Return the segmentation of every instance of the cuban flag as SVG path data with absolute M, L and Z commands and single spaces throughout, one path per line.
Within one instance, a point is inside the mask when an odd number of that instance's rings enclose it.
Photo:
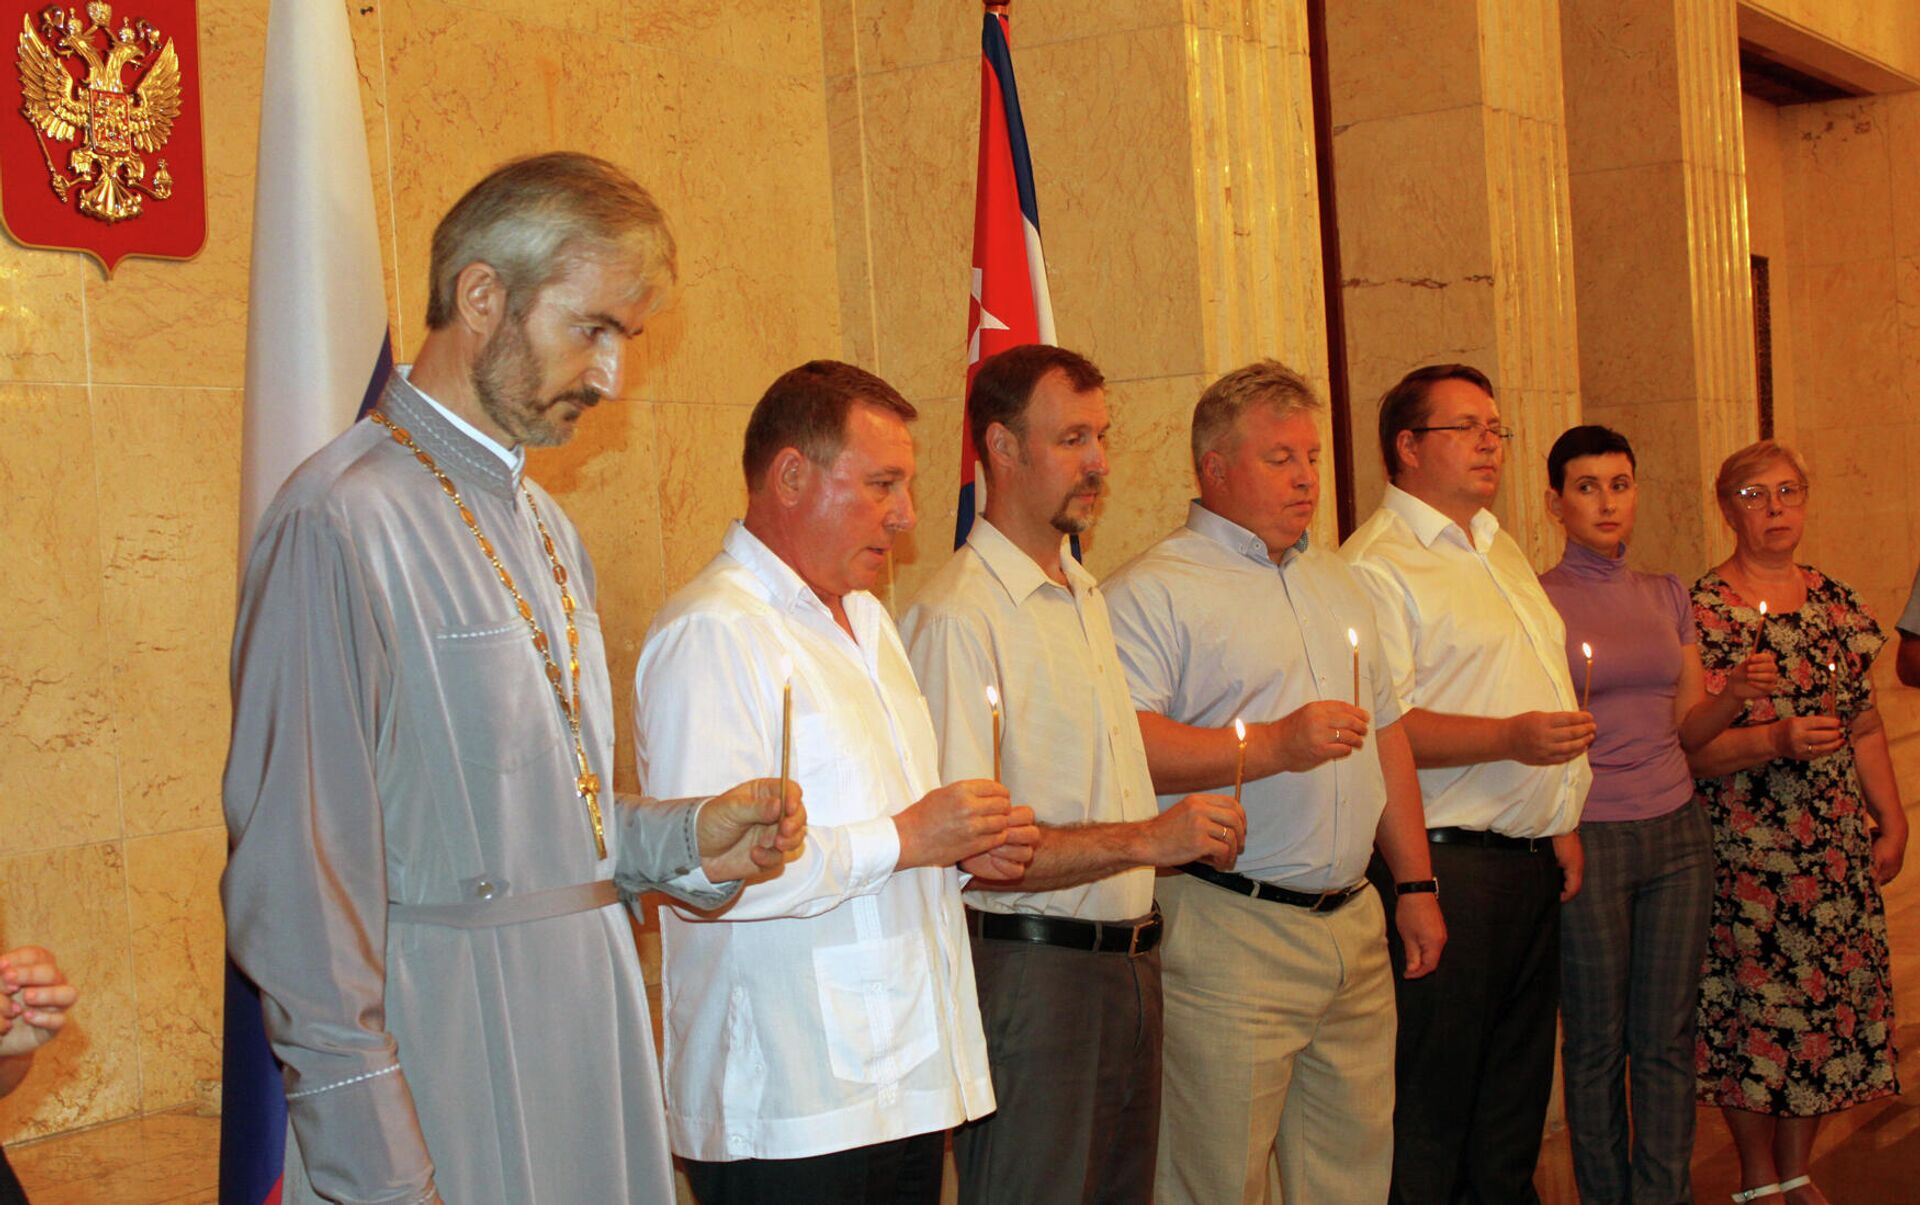
M 968 317 L 968 391 L 982 359 L 1017 345 L 1056 342 L 1042 246 L 1032 168 L 1011 61 L 1008 16 L 989 10 L 983 20 L 981 104 L 974 237 Z M 985 503 L 985 479 L 978 471 L 977 456 L 963 418 L 961 473 L 954 548 L 962 546 L 975 518 Z
M 244 566 L 260 516 L 293 468 L 350 424 L 380 395 L 392 366 L 378 232 L 356 65 L 346 7 L 337 0 L 273 0 L 268 20 L 253 224 L 244 410 L 240 548 Z M 219 1198 L 221 1205 L 276 1205 L 280 1200 L 287 1118 L 283 1081 L 265 1034 L 257 990 L 228 962 L 226 984 Z

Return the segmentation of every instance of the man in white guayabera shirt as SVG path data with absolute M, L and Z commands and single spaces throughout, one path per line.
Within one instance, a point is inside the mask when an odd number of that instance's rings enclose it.
M 554 499 L 524 476 L 525 447 L 565 443 L 584 411 L 620 393 L 625 352 L 673 275 L 673 242 L 650 195 L 612 165 L 583 155 L 549 154 L 507 164 L 470 189 L 434 232 L 427 334 L 412 369 L 393 378 L 374 410 L 295 471 L 261 520 L 243 585 L 233 647 L 233 729 L 223 793 L 232 849 L 222 888 L 231 958 L 260 987 L 266 1032 L 284 1069 L 290 1123 L 283 1201 L 529 1205 L 671 1200 L 672 1178 L 645 990 L 620 891 L 656 887 L 719 904 L 737 880 L 799 843 L 797 795 L 779 829 L 777 784 L 663 805 L 612 795 L 612 708 L 591 561 Z
M 683 908 L 662 913 L 666 1073 L 670 1134 L 702 1205 L 938 1201 L 944 1130 L 994 1108 L 960 900 L 962 876 L 1018 877 L 1037 837 L 1028 809 L 1011 807 L 1004 787 L 983 778 L 941 786 L 934 730 L 892 620 L 868 590 L 883 571 L 894 539 L 913 525 L 911 406 L 885 381 L 851 365 L 817 360 L 782 375 L 761 398 L 749 420 L 742 459 L 749 492 L 746 519 L 729 527 L 720 554 L 658 613 L 637 666 L 635 728 L 641 781 L 652 791 L 697 791 L 732 774 L 777 769 L 790 742 L 792 775 L 806 788 L 811 828 L 798 856 L 707 916 Z

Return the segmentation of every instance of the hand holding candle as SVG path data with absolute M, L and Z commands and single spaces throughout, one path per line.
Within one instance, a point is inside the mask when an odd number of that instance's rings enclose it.
M 1591 643 L 1583 642 L 1582 649 L 1585 659 L 1585 680 L 1582 694 L 1581 707 L 1583 711 L 1588 710 L 1588 704 L 1590 696 L 1593 666 L 1593 651 Z
M 1245 722 L 1237 716 L 1233 723 L 1237 743 L 1236 766 L 1233 795 L 1235 802 L 1240 803 L 1241 797 L 1247 739 Z
M 1002 771 L 1001 748 L 1001 722 L 1000 695 L 996 686 L 990 684 L 984 689 L 991 714 L 992 777 L 995 782 L 1001 781 Z

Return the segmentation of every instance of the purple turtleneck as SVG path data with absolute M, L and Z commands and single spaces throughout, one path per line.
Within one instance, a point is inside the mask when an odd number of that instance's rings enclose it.
M 1680 744 L 1674 710 L 1685 647 L 1697 641 L 1686 589 L 1673 574 L 1653 575 L 1627 569 L 1624 555 L 1609 559 L 1569 539 L 1561 562 L 1541 577 L 1543 587 L 1565 621 L 1568 662 L 1576 689 L 1584 684 L 1586 669 L 1582 641 L 1595 648 L 1590 707 L 1598 732 L 1588 755 L 1594 777 L 1582 817 L 1583 823 L 1640 820 L 1667 814 L 1692 800 L 1694 785 Z

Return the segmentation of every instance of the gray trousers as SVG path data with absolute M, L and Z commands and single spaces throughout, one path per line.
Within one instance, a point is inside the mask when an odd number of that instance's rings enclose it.
M 1159 950 L 1137 957 L 975 937 L 972 946 L 981 1014 L 998 1108 L 994 1114 L 954 1130 L 953 1146 L 962 1205 L 1147 1205 L 1153 1189 L 1161 1090 L 1162 995 Z
M 1565 1096 L 1577 1187 L 1585 1205 L 1672 1205 L 1691 1201 L 1690 1168 L 1695 1126 L 1695 1011 L 1714 889 L 1711 823 L 1696 801 L 1671 813 L 1641 821 L 1587 822 L 1580 829 L 1586 856 L 1584 887 L 1561 911 L 1561 994 Z M 1629 1127 L 1628 1079 L 1631 1083 L 1631 1138 Z

